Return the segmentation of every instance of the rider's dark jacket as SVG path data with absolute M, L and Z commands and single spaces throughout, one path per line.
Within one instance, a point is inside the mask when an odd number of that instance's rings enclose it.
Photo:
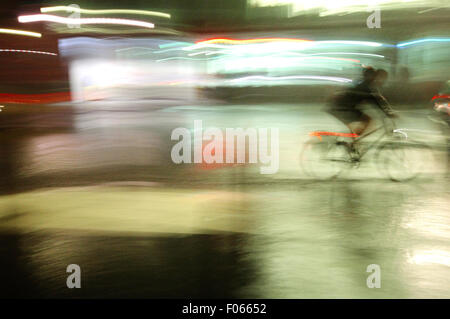
M 362 81 L 356 85 L 339 94 L 336 95 L 333 102 L 333 109 L 340 111 L 357 111 L 357 107 L 363 103 L 372 103 L 378 106 L 382 111 L 388 115 L 392 115 L 392 110 L 384 97 L 380 93 L 379 91 L 371 87 L 370 83 Z

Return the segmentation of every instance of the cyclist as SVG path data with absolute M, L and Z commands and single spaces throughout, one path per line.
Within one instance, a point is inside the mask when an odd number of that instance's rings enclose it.
M 372 67 L 365 67 L 363 70 L 363 79 L 354 86 L 336 95 L 332 101 L 329 113 L 346 125 L 352 133 L 359 135 L 363 134 L 372 121 L 371 117 L 364 113 L 359 108 L 362 103 L 369 103 L 377 105 L 383 111 L 385 115 L 392 118 L 396 116 L 386 100 L 381 93 L 379 89 L 383 86 L 389 74 L 383 69 L 376 70 Z M 359 158 L 359 153 L 355 145 L 355 141 L 349 144 L 352 156 L 355 160 Z
M 360 105 L 366 102 L 377 105 L 387 116 L 391 117 L 395 117 L 395 116 L 386 99 L 381 94 L 379 90 L 387 80 L 388 74 L 385 70 L 381 69 L 376 70 L 371 67 L 365 67 L 363 70 L 363 79 L 354 86 L 341 93 L 337 94 L 333 100 L 329 113 L 345 124 L 349 129 L 352 132 L 359 135 L 363 134 L 372 121 L 371 117 L 364 113 L 359 108 Z

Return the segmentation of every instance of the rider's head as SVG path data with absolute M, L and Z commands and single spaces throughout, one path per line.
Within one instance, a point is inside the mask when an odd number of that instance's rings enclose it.
M 369 66 L 363 68 L 363 80 L 366 82 L 370 83 L 374 81 L 376 74 L 376 72 L 374 68 Z
M 383 69 L 379 69 L 376 71 L 375 80 L 375 84 L 379 87 L 383 86 L 386 81 L 388 77 L 388 72 Z

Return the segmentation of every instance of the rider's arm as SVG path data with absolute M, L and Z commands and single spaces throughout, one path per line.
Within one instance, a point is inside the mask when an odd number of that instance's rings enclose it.
M 394 112 L 386 98 L 379 92 L 373 92 L 372 95 L 373 99 L 375 103 L 386 115 L 390 116 L 394 116 L 395 113 Z

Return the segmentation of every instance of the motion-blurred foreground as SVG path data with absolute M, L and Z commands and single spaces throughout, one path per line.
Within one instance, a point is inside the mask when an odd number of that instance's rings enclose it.
M 82 2 L 68 6 L 59 2 L 2 4 L 0 32 L 0 278 L 0 296 L 9 298 L 136 297 L 339 298 L 450 298 L 450 224 L 448 187 L 449 119 L 449 9 L 446 1 L 380 1 L 375 8 L 364 1 L 149 1 L 128 1 L 118 5 L 111 1 Z M 362 109 L 374 119 L 370 129 L 384 128 L 365 138 L 361 146 L 365 155 L 358 161 L 340 147 L 350 139 L 348 129 L 326 111 L 331 95 L 358 82 L 364 66 L 387 70 L 389 77 L 382 92 L 399 116 L 389 124 L 378 108 L 365 104 Z M 82 270 L 81 289 L 67 289 L 67 265 L 78 264 Z M 366 267 L 373 264 L 381 266 L 381 288 L 368 288 Z M 247 130 L 247 138 L 230 141 L 225 132 L 231 129 Z M 320 146 L 314 153 L 307 153 L 308 145 Z M 368 19 L 378 8 L 381 15 Z

